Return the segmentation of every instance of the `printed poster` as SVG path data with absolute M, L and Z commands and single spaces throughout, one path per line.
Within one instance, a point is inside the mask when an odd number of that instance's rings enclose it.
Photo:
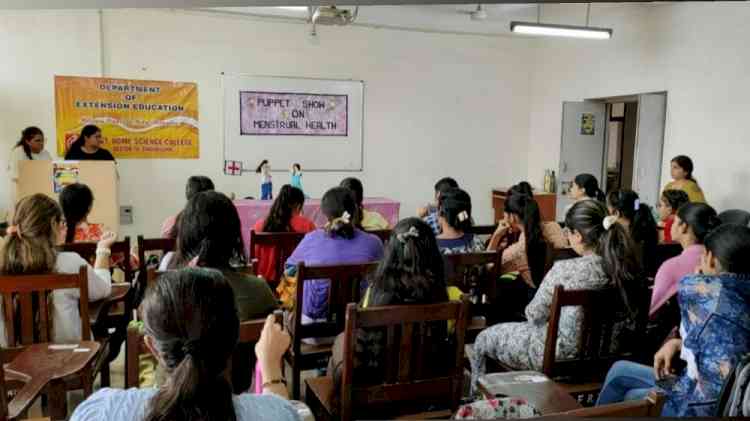
M 74 142 L 84 125 L 93 124 L 101 127 L 105 147 L 117 158 L 162 159 L 199 159 L 198 93 L 196 84 L 192 83 L 85 77 L 55 76 L 55 97 L 58 155 L 63 156 L 70 144 Z
M 59 193 L 67 186 L 73 184 L 78 183 L 79 179 L 79 167 L 77 162 L 53 162 L 53 190 L 55 193 Z
M 581 124 L 580 135 L 595 135 L 595 118 L 594 114 L 588 113 L 583 113 L 581 116 Z

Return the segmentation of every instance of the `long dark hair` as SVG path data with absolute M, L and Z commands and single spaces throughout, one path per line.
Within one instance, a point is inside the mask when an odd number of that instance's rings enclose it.
M 750 275 L 750 246 L 750 229 L 746 226 L 731 224 L 726 224 L 720 226 L 706 236 L 705 241 L 705 246 L 721 264 L 723 270 L 726 272 L 745 275 Z
M 22 147 L 26 155 L 29 160 L 33 159 L 31 149 L 27 142 L 33 139 L 36 135 L 44 136 L 42 130 L 34 126 L 26 127 L 22 132 L 20 140 L 16 143 L 16 147 Z
M 67 229 L 66 233 L 65 242 L 70 243 L 74 242 L 76 227 L 79 223 L 84 221 L 91 211 L 94 199 L 93 193 L 87 185 L 78 183 L 74 183 L 65 187 L 61 192 L 59 196 L 59 201 L 63 211 L 67 225 Z
M 440 193 L 451 188 L 458 188 L 459 186 L 458 182 L 454 179 L 450 177 L 444 177 L 437 181 L 434 186 L 435 194 Z
M 190 176 L 187 181 L 185 191 L 185 196 L 188 201 L 197 194 L 206 191 L 211 191 L 215 189 L 213 181 L 208 176 Z M 179 234 L 179 227 L 182 216 L 182 210 L 175 218 L 174 224 L 168 234 L 168 238 L 176 239 Z
M 291 220 L 295 210 L 302 207 L 305 200 L 304 193 L 299 189 L 286 184 L 281 189 L 270 210 L 263 227 L 263 232 L 287 232 L 292 231 Z
M 566 227 L 581 234 L 584 244 L 602 257 L 603 269 L 620 291 L 623 302 L 632 317 L 636 317 L 639 307 L 639 296 L 643 282 L 643 270 L 633 240 L 622 225 L 617 223 L 612 223 L 608 230 L 604 228 L 604 220 L 608 215 L 607 207 L 599 201 L 588 200 L 575 203 L 567 213 L 565 220 Z
M 357 210 L 356 214 L 354 218 L 354 223 L 358 228 L 362 228 L 363 212 L 363 202 L 364 196 L 363 189 L 363 185 L 359 179 L 352 177 L 343 179 L 339 186 L 350 189 L 354 195 L 357 205 Z
M 11 225 L 17 228 L 17 232 L 8 234 L 0 247 L 0 273 L 4 275 L 31 274 L 49 273 L 55 269 L 57 254 L 55 248 L 55 244 L 57 237 L 55 223 L 59 223 L 62 218 L 62 211 L 54 200 L 43 194 L 35 194 L 21 199 L 16 205 L 12 220 Z
M 444 269 L 444 263 L 432 229 L 420 219 L 411 217 L 400 221 L 394 228 L 384 250 L 384 258 L 380 263 L 370 283 L 370 290 L 369 305 L 388 305 L 409 303 L 414 304 L 424 304 L 448 301 Z
M 574 179 L 574 182 L 577 186 L 585 191 L 586 196 L 604 202 L 605 200 L 605 196 L 603 192 L 600 188 L 597 180 L 595 176 L 591 174 L 586 173 L 577 175 Z
M 692 159 L 685 155 L 678 155 L 671 160 L 672 163 L 675 163 L 686 172 L 686 179 L 693 181 L 697 183 L 697 181 L 692 174 L 694 169 L 694 165 Z
M 256 173 L 261 173 L 262 169 L 263 166 L 269 162 L 267 159 L 263 159 L 257 167 L 256 169 Z
M 343 187 L 334 187 L 326 192 L 321 201 L 321 210 L 326 217 L 328 221 L 325 227 L 326 232 L 332 237 L 336 236 L 347 239 L 352 239 L 355 234 L 355 229 L 354 220 L 357 210 L 356 200 L 351 190 Z M 344 221 L 342 218 L 345 212 L 349 214 L 349 222 Z
M 184 266 L 197 257 L 197 265 L 225 270 L 245 263 L 244 246 L 241 234 L 241 227 L 236 208 L 228 197 L 221 193 L 213 191 L 205 191 L 197 194 L 189 201 L 181 214 L 176 255 L 170 264 L 170 268 L 178 268 Z
M 460 188 L 451 188 L 441 193 L 439 200 L 438 212 L 440 216 L 444 217 L 448 225 L 459 231 L 466 232 L 470 230 L 472 226 L 472 207 L 470 195 Z
M 185 269 L 166 273 L 149 288 L 142 306 L 146 336 L 150 336 L 170 378 L 149 401 L 144 421 L 217 421 L 221 420 L 236 421 L 237 417 L 234 409 L 232 387 L 223 374 L 239 339 L 239 321 L 232 288 L 219 271 L 207 269 Z
M 678 209 L 677 214 L 680 220 L 691 228 L 698 244 L 703 244 L 708 234 L 719 226 L 721 223 L 714 208 L 704 203 L 686 203 Z
M 607 204 L 611 207 L 619 212 L 620 216 L 630 221 L 630 233 L 635 243 L 644 245 L 644 250 L 654 246 L 658 243 L 658 232 L 657 225 L 650 207 L 644 203 L 641 203 L 638 194 L 631 190 L 623 189 L 616 191 L 610 192 L 607 198 Z
M 509 195 L 504 204 L 504 212 L 516 215 L 523 221 L 525 241 L 526 253 L 532 280 L 538 286 L 543 279 L 547 252 L 547 244 L 544 238 L 542 230 L 540 212 L 537 202 L 530 196 L 520 193 Z
M 68 152 L 79 150 L 85 145 L 85 139 L 101 131 L 99 127 L 95 125 L 87 125 L 82 128 L 80 135 L 78 137 L 70 147 Z

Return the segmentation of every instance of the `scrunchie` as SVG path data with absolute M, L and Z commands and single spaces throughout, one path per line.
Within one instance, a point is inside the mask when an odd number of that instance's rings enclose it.
M 396 237 L 401 243 L 406 243 L 406 241 L 410 238 L 417 238 L 419 237 L 419 233 L 415 226 L 411 226 L 407 232 L 397 234 Z
M 17 226 L 19 225 L 11 225 L 7 227 L 6 231 L 7 235 L 14 235 L 20 238 L 21 236 L 21 232 L 19 227 Z

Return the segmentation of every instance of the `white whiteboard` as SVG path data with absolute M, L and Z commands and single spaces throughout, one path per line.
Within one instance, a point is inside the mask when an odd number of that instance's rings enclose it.
M 294 162 L 301 164 L 303 171 L 361 171 L 363 166 L 363 111 L 364 83 L 359 81 L 287 78 L 260 76 L 236 75 L 224 74 L 223 78 L 224 94 L 224 160 L 243 161 L 243 172 L 254 172 L 258 164 L 265 159 L 269 159 L 273 171 L 288 171 Z M 338 136 L 292 135 L 253 135 L 241 133 L 241 109 L 240 99 L 241 93 L 250 91 L 276 93 L 335 95 L 346 96 L 347 117 L 346 134 Z

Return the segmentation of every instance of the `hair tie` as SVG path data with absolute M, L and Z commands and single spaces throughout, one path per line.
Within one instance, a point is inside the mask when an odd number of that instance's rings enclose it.
M 617 216 L 611 215 L 604 217 L 602 224 L 605 230 L 608 231 L 617 221 Z
M 411 226 L 407 232 L 400 233 L 396 235 L 397 238 L 400 242 L 405 244 L 409 238 L 419 238 L 419 233 L 415 226 Z
M 196 255 L 195 257 L 188 262 L 187 266 L 193 268 L 199 267 L 199 263 L 198 265 L 199 259 L 199 255 Z
M 11 225 L 7 227 L 6 232 L 9 235 L 15 235 L 20 238 L 21 236 L 21 232 L 18 226 L 19 225 Z
M 461 223 L 469 218 L 468 213 L 466 210 L 462 211 L 458 214 L 458 219 Z
M 188 340 L 183 343 L 182 350 L 185 355 L 189 355 L 195 357 L 199 354 L 201 349 L 200 344 L 198 340 Z
M 634 202 L 634 210 L 637 211 L 640 209 L 640 201 L 639 199 L 635 199 Z

